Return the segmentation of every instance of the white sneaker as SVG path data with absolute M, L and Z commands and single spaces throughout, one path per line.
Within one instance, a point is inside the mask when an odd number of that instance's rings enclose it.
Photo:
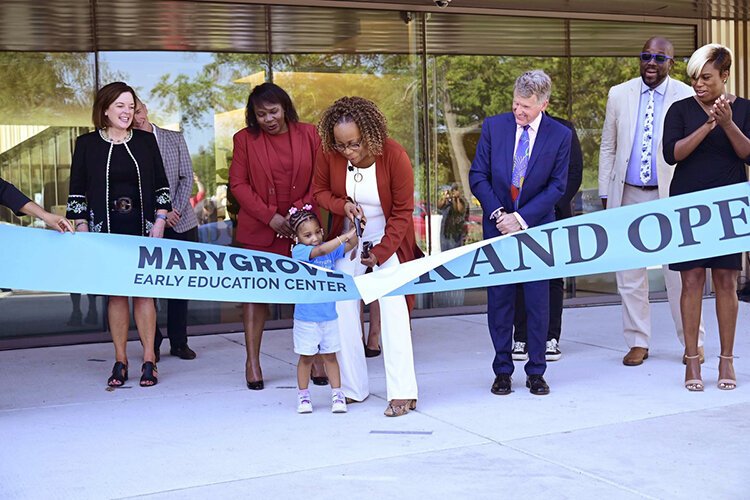
M 512 354 L 512 359 L 515 361 L 526 361 L 528 358 L 528 354 L 526 344 L 525 342 L 515 342 L 513 347 Z
M 347 407 L 344 394 L 342 391 L 336 391 L 332 393 L 332 405 L 331 409 L 332 413 L 347 413 Z
M 297 412 L 301 414 L 308 413 L 312 413 L 313 409 L 309 395 L 298 394 L 298 403 Z
M 551 339 L 546 342 L 546 346 L 545 357 L 546 361 L 556 361 L 560 359 L 562 354 L 558 346 L 558 341 L 555 339 Z

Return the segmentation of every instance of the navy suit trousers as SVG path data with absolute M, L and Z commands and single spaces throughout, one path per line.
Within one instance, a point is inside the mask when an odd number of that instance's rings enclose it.
M 488 325 L 496 354 L 493 363 L 494 375 L 505 374 L 511 375 L 515 369 L 512 359 L 513 333 L 513 324 L 516 300 L 516 284 L 487 287 L 488 301 Z M 549 280 L 521 283 L 526 299 L 525 304 L 528 328 L 527 341 L 527 346 L 529 358 L 525 366 L 526 375 L 543 375 L 546 369 L 545 355 L 547 335 L 549 324 Z

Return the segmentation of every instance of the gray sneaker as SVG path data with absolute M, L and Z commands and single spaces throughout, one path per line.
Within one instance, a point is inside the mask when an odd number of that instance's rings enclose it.
M 513 347 L 512 354 L 512 359 L 515 361 L 527 361 L 528 357 L 527 347 L 525 342 L 515 342 Z
M 546 350 L 545 355 L 546 361 L 556 361 L 560 359 L 562 354 L 558 346 L 558 341 L 555 339 L 551 339 L 546 342 Z

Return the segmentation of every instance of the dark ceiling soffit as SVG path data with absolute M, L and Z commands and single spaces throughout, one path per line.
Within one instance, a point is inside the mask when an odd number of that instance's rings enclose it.
M 53 7 L 44 2 L 28 2 L 20 0 L 2 0 L 0 9 L 0 50 L 15 51 L 49 51 L 72 52 L 113 51 L 186 51 L 267 53 L 266 38 L 265 6 L 252 2 L 191 0 L 185 1 L 120 0 L 116 2 L 97 0 L 57 0 Z M 335 30 L 327 34 L 306 25 L 301 41 L 297 39 L 298 22 L 304 23 L 306 18 L 322 16 L 320 22 L 326 22 L 333 14 L 347 11 L 318 8 L 314 7 L 273 6 L 269 10 L 280 15 L 271 24 L 275 31 L 281 30 L 275 40 L 273 51 L 280 54 L 310 53 L 316 51 L 330 53 L 382 53 L 409 54 L 408 41 L 402 40 L 394 26 L 403 26 L 394 12 L 361 10 L 368 2 L 336 2 L 357 5 L 360 9 L 355 11 L 358 20 L 374 18 L 383 19 L 386 36 L 363 37 L 361 45 L 353 48 L 347 41 L 355 41 L 354 37 L 343 37 Z M 440 34 L 441 26 L 448 28 L 460 18 L 474 17 L 453 13 L 449 8 L 431 16 L 433 27 L 428 35 L 428 53 L 504 53 L 499 47 L 475 48 L 468 38 L 463 46 L 448 51 L 432 42 Z M 560 49 L 551 39 L 550 50 L 535 48 L 536 55 L 560 55 Z M 472 30 L 469 25 L 460 26 L 460 34 L 464 39 Z M 482 25 L 492 25 L 493 17 L 500 21 L 499 16 L 483 16 Z M 91 20 L 94 1 L 97 32 L 93 32 Z M 564 18 L 544 18 L 548 21 L 562 22 Z M 398 4 L 414 6 L 415 1 Z M 315 41 L 316 34 L 324 39 Z M 638 24 L 649 24 L 642 19 Z M 283 26 L 285 18 L 289 25 Z
M 397 1 L 383 0 L 376 2 L 361 0 L 276 0 L 270 5 L 279 6 L 288 6 L 321 7 L 351 9 L 386 10 L 441 13 L 545 17 L 551 14 L 570 19 L 593 19 L 616 21 L 642 21 L 683 24 L 688 20 L 693 22 L 709 20 L 734 20 L 741 21 L 750 19 L 750 3 L 746 0 L 568 0 L 532 0 L 454 0 L 445 8 L 438 8 L 432 0 L 415 0 Z M 268 0 L 221 0 L 222 3 L 268 5 Z M 192 2 L 212 2 L 216 0 L 174 0 Z

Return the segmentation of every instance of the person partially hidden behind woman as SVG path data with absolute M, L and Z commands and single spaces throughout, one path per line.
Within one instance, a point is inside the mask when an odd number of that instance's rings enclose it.
M 235 134 L 233 156 L 229 172 L 230 190 L 240 207 L 235 237 L 240 246 L 246 249 L 273 253 L 289 257 L 294 234 L 287 218 L 290 207 L 300 209 L 307 204 L 314 205 L 311 189 L 313 167 L 320 140 L 314 126 L 299 122 L 296 110 L 288 94 L 280 87 L 270 82 L 254 87 L 249 96 L 246 109 L 246 127 Z M 247 355 L 245 373 L 247 387 L 251 390 L 263 390 L 264 384 L 260 363 L 260 348 L 265 322 L 268 315 L 268 304 L 246 302 L 243 306 L 243 320 Z M 312 381 L 319 385 L 328 383 L 327 379 L 316 375 Z
M 76 231 L 117 234 L 161 238 L 171 206 L 169 186 L 156 140 L 153 134 L 132 128 L 136 98 L 134 90 L 124 82 L 113 82 L 101 88 L 95 98 L 92 115 L 96 131 L 77 137 L 72 160 L 67 213 L 68 218 L 74 219 Z M 116 361 L 107 383 L 112 387 L 120 387 L 128 380 L 127 340 L 130 317 L 128 297 L 110 296 L 108 304 L 108 319 L 115 350 Z M 145 387 L 157 385 L 158 377 L 154 348 L 156 313 L 153 298 L 133 297 L 134 317 L 143 349 L 143 360 L 140 385 Z
M 73 232 L 73 226 L 69 220 L 59 215 L 53 214 L 45 210 L 39 205 L 32 201 L 12 184 L 0 178 L 0 204 L 9 208 L 18 216 L 29 215 L 43 220 L 47 226 L 60 232 Z
M 670 189 L 670 196 L 694 192 L 748 181 L 745 164 L 750 162 L 750 101 L 728 94 L 725 85 L 730 73 L 732 55 L 729 49 L 718 44 L 708 44 L 695 51 L 688 62 L 687 71 L 696 95 L 674 103 L 669 109 L 665 118 L 663 139 L 665 160 L 671 164 L 677 163 Z M 703 293 L 707 268 L 712 269 L 712 279 L 715 293 L 721 352 L 719 362 L 718 388 L 724 390 L 736 389 L 736 378 L 733 366 L 733 351 L 738 308 L 736 289 L 738 273 L 742 266 L 742 254 L 733 254 L 693 261 L 671 264 L 669 268 L 680 272 L 683 283 L 680 306 L 685 335 L 685 354 L 686 362 L 685 387 L 690 391 L 704 391 L 697 343 Z
M 354 276 L 364 274 L 367 268 L 391 269 L 422 255 L 416 244 L 412 215 L 414 204 L 414 183 L 412 166 L 404 148 L 388 136 L 385 116 L 372 101 L 358 97 L 343 97 L 325 111 L 318 126 L 323 150 L 317 157 L 313 187 L 316 201 L 333 215 L 328 238 L 333 239 L 349 231 L 356 218 L 366 217 L 367 222 L 361 239 L 374 243 L 369 255 L 348 255 L 336 261 L 336 269 Z M 410 304 L 403 295 L 380 298 L 382 347 L 385 368 L 388 405 L 385 416 L 401 416 L 416 408 L 418 393 L 413 357 L 409 312 Z M 342 349 L 339 358 L 343 391 L 352 401 L 363 401 L 369 394 L 367 368 L 362 342 L 359 300 L 336 302 Z

